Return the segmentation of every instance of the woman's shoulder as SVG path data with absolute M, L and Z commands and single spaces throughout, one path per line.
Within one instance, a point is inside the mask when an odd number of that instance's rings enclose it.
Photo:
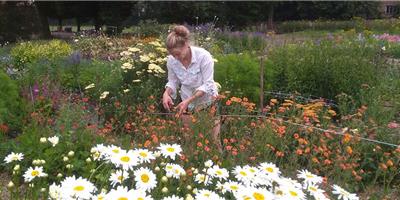
M 195 46 L 191 46 L 191 47 L 195 53 L 196 57 L 201 58 L 208 57 L 206 58 L 212 57 L 210 52 L 205 49 L 201 47 Z

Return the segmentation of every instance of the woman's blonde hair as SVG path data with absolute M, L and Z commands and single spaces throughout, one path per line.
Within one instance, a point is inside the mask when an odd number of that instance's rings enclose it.
M 181 25 L 178 25 L 174 27 L 167 37 L 166 43 L 167 49 L 173 49 L 179 47 L 181 47 L 185 45 L 185 43 L 189 42 L 189 38 L 190 32 L 185 26 Z

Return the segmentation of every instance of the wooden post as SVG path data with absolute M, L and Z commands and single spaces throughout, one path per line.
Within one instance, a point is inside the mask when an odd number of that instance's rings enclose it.
M 264 56 L 263 54 L 260 58 L 260 89 L 259 93 L 260 112 L 262 112 L 264 105 Z

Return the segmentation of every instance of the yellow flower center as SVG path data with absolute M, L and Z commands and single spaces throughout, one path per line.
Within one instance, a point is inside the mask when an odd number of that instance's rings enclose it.
M 125 197 L 122 197 L 118 198 L 118 200 L 127 200 L 129 199 Z
M 257 172 L 253 169 L 249 169 L 250 172 L 254 173 Z
M 259 193 L 255 192 L 254 194 L 253 192 L 253 197 L 257 200 L 264 200 L 265 199 L 264 195 L 263 195 Z
M 39 175 L 39 171 L 35 170 L 34 169 L 31 173 L 32 176 L 38 176 Z
M 124 156 L 119 159 L 123 162 L 129 162 L 130 160 L 131 159 L 127 156 Z
M 147 183 L 149 180 L 150 179 L 148 175 L 146 174 L 142 174 L 141 177 L 141 181 L 145 183 Z
M 238 190 L 238 186 L 234 185 L 233 185 L 229 187 L 231 188 L 230 189 L 235 191 Z
M 140 152 L 139 155 L 145 158 L 147 157 L 147 153 L 145 152 Z
M 290 195 L 296 197 L 299 195 L 297 193 L 293 191 L 289 191 Z
M 274 171 L 273 168 L 269 167 L 267 167 L 266 170 L 267 171 L 270 173 L 272 173 Z
M 76 186 L 75 188 L 74 186 L 74 191 L 78 191 L 79 192 L 84 190 L 85 189 L 84 186 Z
M 118 179 L 120 181 L 124 180 L 123 179 L 123 176 L 118 176 L 117 180 Z
M 243 176 L 247 176 L 247 173 L 243 171 L 242 171 L 239 173 Z
M 275 192 L 277 193 L 275 194 L 279 195 L 283 195 L 283 191 L 279 190 Z
M 138 198 L 136 199 L 138 200 L 144 200 L 144 198 L 140 197 Z
M 219 170 L 215 172 L 219 175 L 222 175 L 223 174 L 222 171 Z
M 113 149 L 112 151 L 115 153 L 119 153 L 119 149 Z
M 171 166 L 167 166 L 167 169 L 172 170 L 173 167 Z
M 203 195 L 206 197 L 210 197 L 210 195 L 211 194 L 207 193 Z
M 309 178 L 313 178 L 313 176 L 309 174 L 307 174 L 306 177 Z
M 168 146 L 167 151 L 171 152 L 171 153 L 175 151 L 175 149 L 171 147 L 169 147 Z
M 316 192 L 318 190 L 314 187 L 310 186 L 309 189 L 312 191 Z

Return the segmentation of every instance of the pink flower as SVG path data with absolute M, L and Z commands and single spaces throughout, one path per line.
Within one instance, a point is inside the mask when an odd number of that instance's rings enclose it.
M 387 128 L 394 129 L 399 128 L 400 126 L 398 123 L 394 122 L 390 122 L 387 126 L 389 127 Z

